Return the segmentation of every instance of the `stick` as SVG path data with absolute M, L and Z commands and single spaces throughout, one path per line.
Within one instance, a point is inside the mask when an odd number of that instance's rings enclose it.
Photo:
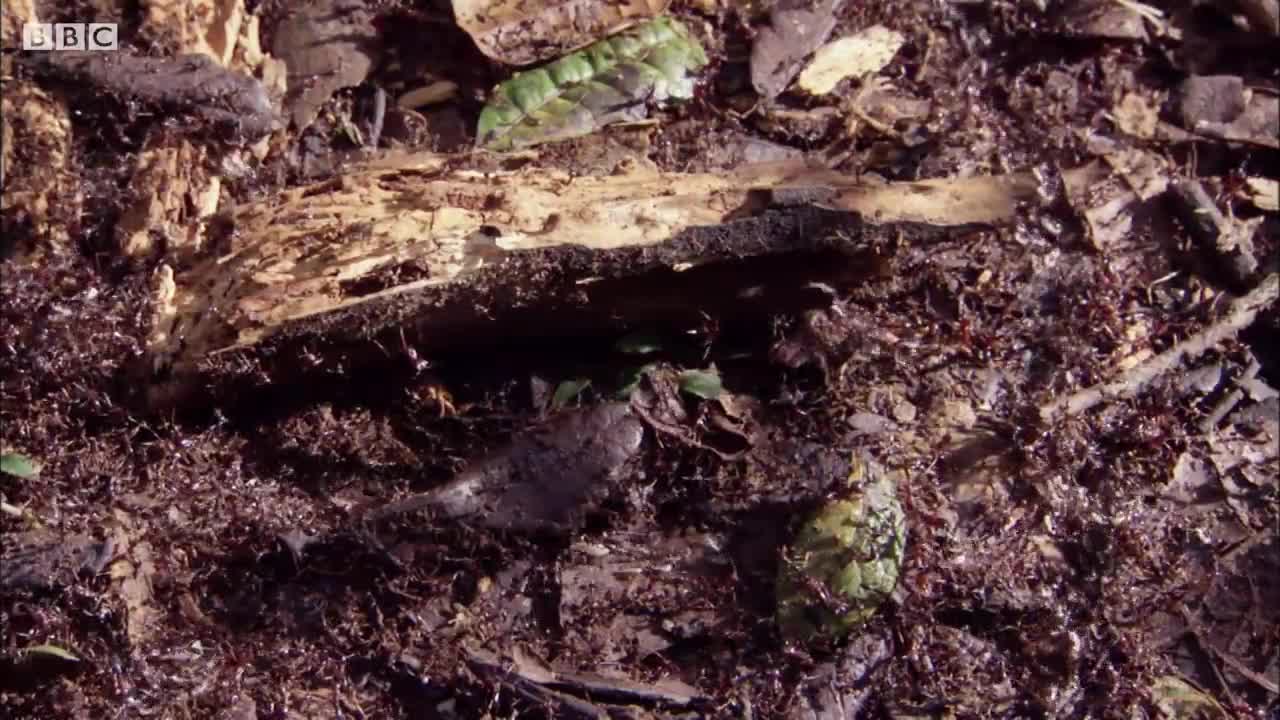
M 1203 435 L 1213 431 L 1218 425 L 1239 403 L 1243 398 L 1245 392 L 1237 387 L 1220 400 L 1211 413 L 1200 421 L 1199 429 Z M 1261 369 L 1261 365 L 1257 359 L 1253 358 L 1243 374 L 1234 382 L 1238 386 L 1242 385 L 1257 376 Z
M 1233 337 L 1252 323 L 1261 309 L 1274 303 L 1280 295 L 1280 274 L 1271 273 L 1252 291 L 1232 302 L 1226 314 L 1210 326 L 1182 342 L 1111 380 L 1041 406 L 1039 412 L 1044 422 L 1080 414 L 1108 400 L 1134 397 L 1153 380 L 1174 368 L 1187 359 L 1197 357 L 1226 339 Z
M 1218 266 L 1235 288 L 1249 287 L 1249 281 L 1260 265 L 1253 252 L 1249 238 L 1236 231 L 1236 227 L 1222 213 L 1199 181 L 1193 180 L 1171 183 L 1169 190 L 1175 209 L 1189 233 L 1205 252 L 1209 253 Z

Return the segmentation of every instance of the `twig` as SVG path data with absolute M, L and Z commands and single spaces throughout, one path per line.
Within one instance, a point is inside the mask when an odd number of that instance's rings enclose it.
M 1257 376 L 1262 368 L 1257 358 L 1252 358 L 1244 373 L 1234 383 L 1238 386 L 1220 400 L 1209 415 L 1202 419 L 1199 425 L 1199 429 L 1202 434 L 1207 434 L 1213 431 L 1218 425 L 1239 403 L 1243 398 L 1244 393 L 1240 386 Z
M 1190 234 L 1204 251 L 1212 255 L 1215 262 L 1237 288 L 1247 287 L 1250 278 L 1257 270 L 1259 265 L 1245 231 L 1225 217 L 1199 181 L 1185 180 L 1170 184 L 1169 195 L 1180 218 Z
M 1179 609 L 1189 632 L 1204 655 L 1217 683 L 1225 696 L 1233 706 L 1237 706 L 1237 701 L 1230 687 L 1222 673 L 1217 663 L 1213 661 L 1216 654 L 1212 645 L 1206 641 L 1201 630 L 1198 622 L 1185 603 L 1179 603 Z
M 1252 324 L 1259 311 L 1275 302 L 1280 295 L 1280 274 L 1273 273 L 1266 276 L 1254 290 L 1232 302 L 1226 314 L 1207 328 L 1160 354 L 1140 364 L 1109 381 L 1042 405 L 1039 410 L 1041 420 L 1048 422 L 1063 416 L 1075 416 L 1109 400 L 1134 397 L 1153 380 L 1174 368 L 1187 359 L 1197 357 Z

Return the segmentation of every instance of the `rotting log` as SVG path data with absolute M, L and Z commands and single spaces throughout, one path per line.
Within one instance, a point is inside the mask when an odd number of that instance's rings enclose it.
M 728 174 L 671 174 L 640 170 L 626 174 L 576 177 L 545 168 L 481 169 L 474 158 L 413 155 L 382 159 L 327 181 L 234 208 L 211 222 L 204 244 L 211 254 L 182 269 L 159 268 L 146 371 L 152 408 L 169 406 L 200 388 L 225 397 L 285 381 L 332 379 L 383 363 L 402 346 L 424 354 L 489 347 L 515 340 L 622 329 L 640 324 L 693 322 L 698 316 L 809 308 L 827 299 L 821 288 L 847 286 L 874 271 L 873 248 L 888 242 L 924 240 L 954 226 L 991 223 L 1012 218 L 1017 203 L 1035 196 L 1034 179 L 1023 175 L 880 185 L 794 163 L 750 166 Z

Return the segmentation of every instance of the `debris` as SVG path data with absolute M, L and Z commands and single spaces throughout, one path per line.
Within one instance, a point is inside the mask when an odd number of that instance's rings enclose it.
M 582 393 L 585 389 L 591 385 L 590 379 L 586 378 L 577 378 L 563 381 L 557 386 L 550 400 L 550 410 L 558 410 L 564 407 L 572 400 Z
M 1065 33 L 1072 35 L 1123 40 L 1146 40 L 1148 36 L 1143 17 L 1152 22 L 1160 22 L 1163 17 L 1161 11 L 1134 0 L 1070 0 L 1063 11 L 1062 24 Z
M 1172 477 L 1162 490 L 1163 495 L 1185 505 L 1210 502 L 1217 498 L 1217 479 L 1209 462 L 1187 450 L 1180 455 L 1172 471 Z
M 1011 174 L 1007 175 L 928 179 L 910 183 L 867 184 L 855 191 L 844 191 L 835 200 L 822 204 L 828 207 L 853 210 L 874 222 L 888 221 L 892 218 L 904 221 L 951 226 L 1000 222 L 1014 218 L 1019 202 L 1035 198 L 1035 180 L 1029 175 Z
M 18 533 L 6 533 L 0 558 L 0 590 L 22 589 L 52 589 L 73 585 L 81 575 L 93 576 L 101 572 L 114 555 L 115 547 L 111 541 L 99 542 L 86 535 L 65 536 L 49 530 L 42 529 Z
M 1174 676 L 1164 676 L 1154 680 L 1150 689 L 1152 701 L 1170 720 L 1227 720 L 1232 717 L 1210 696 L 1192 686 L 1181 678 Z
M 852 35 L 835 40 L 819 49 L 797 79 L 797 87 L 813 95 L 823 95 L 829 93 L 845 78 L 859 78 L 877 73 L 890 62 L 904 43 L 904 36 L 879 24 Z
M 707 400 L 714 400 L 720 397 L 724 392 L 719 373 L 713 367 L 706 370 L 687 370 L 680 373 L 677 378 L 679 389 L 683 392 Z
M 844 498 L 829 502 L 806 521 L 789 548 L 784 551 L 777 582 L 777 623 L 785 638 L 805 642 L 819 636 L 840 638 L 869 619 L 896 586 L 906 544 L 905 515 L 896 497 L 896 479 L 870 458 L 854 456 Z
M 113 545 L 120 550 L 119 557 L 111 563 L 110 574 L 114 593 L 123 602 L 125 609 L 125 628 L 128 640 L 135 646 L 151 636 L 160 613 L 155 606 L 152 580 L 157 572 L 150 541 L 138 539 L 140 535 L 134 519 L 122 510 L 115 510 L 116 524 L 112 538 Z
M 0 453 L 0 472 L 20 478 L 27 479 L 37 477 L 41 470 L 41 464 L 24 454 L 12 452 Z
M 400 96 L 396 104 L 403 109 L 413 109 L 442 102 L 455 96 L 458 89 L 457 83 L 445 80 L 441 80 L 409 91 Z
M 37 74 L 65 85 L 68 92 L 84 97 L 104 95 L 139 105 L 153 113 L 157 120 L 178 117 L 187 118 L 186 130 L 190 135 L 248 144 L 278 128 L 278 119 L 265 88 L 259 80 L 223 67 L 206 55 L 186 55 L 175 58 L 153 58 L 126 52 L 63 51 L 54 53 L 36 53 L 29 62 Z
M 372 512 L 370 522 L 421 510 L 431 510 L 443 517 L 464 520 L 495 529 L 560 532 L 572 529 L 587 508 L 610 491 L 628 462 L 639 450 L 644 428 L 626 403 L 612 403 L 563 414 L 537 429 L 520 435 L 508 446 L 474 463 L 443 487 L 399 501 Z
M 1121 131 L 1142 139 L 1154 138 L 1159 119 L 1158 109 L 1141 94 L 1134 92 L 1126 93 L 1110 114 Z
M 29 227 L 34 246 L 21 249 L 27 252 L 36 250 L 66 252 L 72 249 L 70 219 L 80 215 L 84 197 L 80 178 L 70 161 L 74 154 L 70 113 L 64 100 L 39 87 L 28 79 L 5 79 L 5 90 L 0 95 L 0 184 L 0 212 L 4 222 L 0 227 L 0 235 L 11 242 L 22 235 L 18 228 Z M 40 148 L 42 162 L 20 162 L 22 148 Z M 6 11 L 2 16 L 7 20 L 10 16 Z
M 1164 192 L 1169 182 L 1162 159 L 1155 154 L 1135 149 L 1104 153 L 1102 161 L 1095 161 L 1075 171 L 1064 173 L 1063 177 L 1068 200 L 1085 221 L 1092 244 L 1099 250 L 1114 250 L 1133 227 L 1134 218 L 1142 204 Z
M 1182 83 L 1178 108 L 1183 126 L 1191 132 L 1224 140 L 1244 142 L 1271 148 L 1280 148 L 1280 103 L 1274 95 L 1265 91 L 1246 87 L 1241 76 L 1192 76 Z
M 1259 312 L 1280 299 L 1280 275 L 1273 273 L 1267 276 L 1249 293 L 1232 301 L 1226 313 L 1213 324 L 1162 353 L 1140 364 L 1109 381 L 1054 400 L 1041 406 L 1040 415 L 1043 421 L 1050 422 L 1064 415 L 1069 416 L 1076 415 L 1109 400 L 1133 397 L 1153 380 L 1179 365 L 1185 359 L 1195 358 L 1251 325 Z
M 28 692 L 56 682 L 58 678 L 83 670 L 87 664 L 74 653 L 60 646 L 52 644 L 42 644 L 23 648 L 15 652 L 0 654 L 0 692 Z
M 612 123 L 640 120 L 648 114 L 647 103 L 690 99 L 694 92 L 694 74 L 709 62 L 700 44 L 680 21 L 663 17 L 625 31 L 537 69 L 521 72 L 496 87 L 479 118 L 476 134 L 476 145 L 494 150 L 510 150 L 584 135 Z
M 180 53 L 202 54 L 208 56 L 224 67 L 230 67 L 242 29 L 247 23 L 245 0 L 203 0 L 189 3 L 149 2 L 144 6 L 141 32 L 152 37 L 163 38 L 165 42 L 176 43 Z
M 1234 0 L 1234 3 L 1238 8 L 1248 19 L 1252 31 L 1276 37 L 1280 35 L 1280 2 L 1276 0 Z
M 843 720 L 859 716 L 861 710 L 871 698 L 872 692 L 867 686 L 873 673 L 892 657 L 892 644 L 886 636 L 875 634 L 860 634 L 845 647 L 835 661 L 824 663 L 806 675 L 803 684 L 798 690 L 799 697 L 786 716 L 790 720 Z
M 676 679 L 667 679 L 649 685 L 624 678 L 607 677 L 595 674 L 558 670 L 518 646 L 511 651 L 512 662 L 503 662 L 495 653 L 471 648 L 466 653 L 472 666 L 498 679 L 522 696 L 556 710 L 555 716 L 568 716 L 567 711 L 593 718 L 617 717 L 614 711 L 622 711 L 629 706 L 680 708 L 693 707 L 705 701 L 705 696 L 692 687 Z
M 217 210 L 223 179 L 209 171 L 210 157 L 206 146 L 184 141 L 176 145 L 157 135 L 157 141 L 138 154 L 132 182 L 133 204 L 121 216 L 115 227 L 117 249 L 123 256 L 139 260 L 151 259 L 162 249 L 170 262 L 186 264 L 201 252 L 208 221 Z
M 1280 211 L 1280 180 L 1258 177 L 1251 177 L 1246 180 L 1246 186 L 1251 201 L 1260 210 L 1272 212 Z
M 708 608 L 708 600 L 723 589 L 726 602 L 731 593 L 733 567 L 712 537 L 694 533 L 668 535 L 645 529 L 614 532 L 591 542 L 577 541 L 559 563 L 559 620 L 566 641 L 583 646 L 601 666 L 625 660 L 637 662 L 652 654 L 660 653 L 679 641 L 713 635 L 720 616 Z M 604 623 L 599 621 L 600 608 L 610 611 Z
M 1198 180 L 1179 180 L 1170 185 L 1170 197 L 1181 221 L 1197 244 L 1212 256 L 1215 263 L 1235 288 L 1248 288 L 1259 265 L 1254 253 L 1252 238 L 1256 223 L 1228 220 L 1222 213 Z
M 155 304 L 147 365 L 175 371 L 168 381 L 147 387 L 157 407 L 171 401 L 198 366 L 219 351 L 246 349 L 318 317 L 355 312 L 417 293 L 441 293 L 417 319 L 418 342 L 465 339 L 459 325 L 468 314 L 490 329 L 494 314 L 512 309 L 488 300 L 485 285 L 523 286 L 520 297 L 525 309 L 566 292 L 558 302 L 562 312 L 597 294 L 608 297 L 608 284 L 591 280 L 668 269 L 682 261 L 698 266 L 663 281 L 664 303 L 628 303 L 629 307 L 664 312 L 669 305 L 695 311 L 696 293 L 708 293 L 728 311 L 758 308 L 780 311 L 788 295 L 764 296 L 756 306 L 733 294 L 758 284 L 744 266 L 732 276 L 745 285 L 735 289 L 697 279 L 700 271 L 714 272 L 714 263 L 847 244 L 842 238 L 872 234 L 918 237 L 935 232 L 926 227 L 1000 223 L 1013 219 L 1020 202 L 1035 201 L 1037 182 L 1032 174 L 883 183 L 807 166 L 804 162 L 745 166 L 728 173 L 660 173 L 644 170 L 605 176 L 573 176 L 534 167 L 484 172 L 450 171 L 449 157 L 417 154 L 345 171 L 341 181 L 299 187 L 262 203 L 246 203 L 231 212 L 226 224 L 235 230 L 222 257 L 205 258 L 174 278 L 173 301 Z M 812 282 L 849 283 L 870 269 L 863 263 L 811 263 L 795 259 L 799 288 Z M 861 214 L 817 214 L 805 204 L 777 213 L 766 193 L 789 188 L 819 190 L 822 209 Z M 557 282 L 533 281 L 523 273 L 548 272 L 561 250 L 572 264 L 554 270 Z M 777 288 L 786 276 L 780 263 L 754 266 Z M 794 295 L 793 305 L 829 304 L 829 298 L 808 291 Z M 753 243 L 730 242 L 719 225 L 734 223 L 736 237 L 755 236 Z M 360 320 L 361 343 L 380 329 Z M 794 236 L 782 227 L 805 222 L 807 230 Z M 839 227 L 843 235 L 812 232 L 817 227 Z M 218 246 L 217 228 L 211 228 L 205 245 Z M 400 327 L 389 328 L 387 340 L 398 343 Z M 686 241 L 708 227 L 707 240 Z M 500 197 L 501 213 L 484 209 Z M 434 332 L 432 323 L 445 322 L 449 331 Z M 640 265 L 629 254 L 644 249 Z M 337 328 L 326 324 L 327 344 Z M 671 293 L 687 287 L 686 300 Z M 647 323 L 642 314 L 627 321 Z M 434 172 L 428 184 L 417 179 Z
M 846 0 L 780 0 L 770 12 L 770 25 L 759 32 L 754 40 L 751 56 L 751 79 L 756 92 L 767 101 L 782 93 L 801 69 L 806 58 L 826 41 L 836 24 L 836 15 Z
M 295 6 L 276 29 L 272 46 L 272 55 L 286 63 L 288 75 L 285 111 L 299 132 L 311 124 L 321 108 L 337 90 L 358 85 L 364 82 L 381 56 L 381 47 L 372 12 L 361 0 L 322 0 L 318 2 Z
M 524 66 L 576 50 L 598 38 L 620 31 L 633 24 L 659 15 L 666 10 L 671 0 L 623 0 L 619 2 L 603 2 L 599 0 L 563 0 L 545 3 L 530 3 L 519 0 L 452 0 L 452 8 L 458 24 L 469 34 L 484 54 L 507 65 Z

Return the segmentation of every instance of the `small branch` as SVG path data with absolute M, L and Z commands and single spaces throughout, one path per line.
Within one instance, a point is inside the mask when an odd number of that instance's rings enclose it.
M 1048 422 L 1064 416 L 1078 415 L 1106 401 L 1134 397 L 1153 380 L 1176 367 L 1185 360 L 1197 357 L 1252 324 L 1260 310 L 1275 303 L 1280 294 L 1280 275 L 1272 272 L 1254 290 L 1232 302 L 1226 314 L 1212 325 L 1182 342 L 1111 380 L 1041 406 L 1039 411 L 1042 420 Z
M 1253 358 L 1241 377 L 1234 381 L 1237 387 L 1221 399 L 1210 414 L 1201 420 L 1199 427 L 1200 433 L 1207 434 L 1213 431 L 1221 422 L 1239 403 L 1243 398 L 1244 392 L 1238 387 L 1257 376 L 1261 369 L 1261 365 L 1257 359 Z
M 1247 229 L 1225 217 L 1199 181 L 1187 180 L 1170 184 L 1169 195 L 1180 218 L 1190 234 L 1204 251 L 1210 254 L 1227 279 L 1237 288 L 1248 287 L 1250 279 L 1258 269 L 1259 264 L 1254 254 Z

